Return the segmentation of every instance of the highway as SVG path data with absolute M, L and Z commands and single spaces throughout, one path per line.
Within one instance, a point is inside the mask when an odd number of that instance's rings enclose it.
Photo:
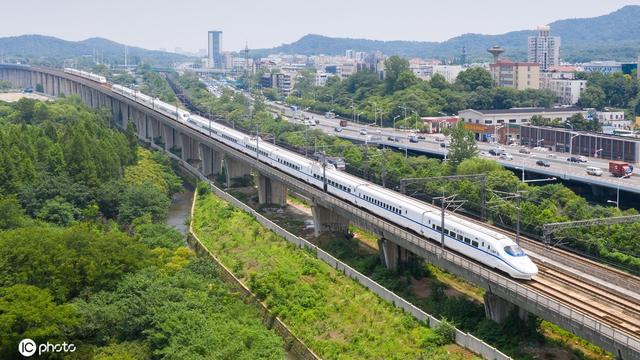
M 504 160 L 489 154 L 489 150 L 498 146 L 484 142 L 476 142 L 481 156 L 492 159 L 508 168 L 522 171 L 524 166 L 525 179 L 529 179 L 527 173 L 534 173 L 565 180 L 571 180 L 614 189 L 620 188 L 620 190 L 640 194 L 640 176 L 634 174 L 628 178 L 621 178 L 615 177 L 608 172 L 608 160 L 588 158 L 586 163 L 574 163 L 566 160 L 570 155 L 548 151 L 538 151 L 530 148 L 531 154 L 519 153 L 520 146 L 512 146 L 500 145 L 503 150 L 512 155 L 513 160 Z M 334 129 L 339 126 L 340 118 L 328 119 L 321 115 L 309 112 L 300 111 L 304 117 L 314 120 L 318 120 L 319 124 L 311 127 L 346 139 L 365 142 L 372 137 L 376 139 L 368 142 L 413 152 L 432 155 L 445 156 L 448 150 L 441 146 L 443 141 L 437 141 L 438 138 L 444 139 L 443 134 L 424 134 L 425 139 L 419 139 L 417 143 L 410 143 L 409 138 L 411 131 L 360 124 L 355 124 L 348 118 L 348 126 L 338 132 Z M 585 170 L 589 166 L 595 166 L 603 169 L 603 175 L 599 177 L 587 174 Z M 286 107 L 270 102 L 270 106 L 282 113 Z M 539 160 L 547 160 L 551 166 L 546 167 L 535 164 Z M 285 116 L 288 121 L 300 123 L 300 120 Z M 367 129 L 367 135 L 361 135 L 360 130 Z M 397 141 L 389 140 L 388 137 L 397 137 Z

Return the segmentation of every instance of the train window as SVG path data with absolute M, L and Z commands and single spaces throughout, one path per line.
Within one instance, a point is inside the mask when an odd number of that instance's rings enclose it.
M 465 243 L 470 244 L 471 242 L 471 240 L 469 238 L 465 237 L 464 240 Z
M 457 239 L 461 241 L 462 241 L 464 237 L 462 236 L 464 235 L 458 234 L 457 235 Z
M 476 241 L 472 241 L 472 246 L 477 247 L 478 247 L 478 242 Z
M 436 226 L 436 228 L 438 232 L 442 232 L 442 228 L 440 226 Z
M 435 229 L 436 228 L 435 224 L 432 224 L 432 228 Z
M 504 251 L 508 254 L 512 256 L 517 256 L 515 257 L 521 256 L 525 256 L 525 254 L 523 250 L 517 245 L 511 245 L 513 246 L 508 246 L 504 247 Z
M 485 246 L 484 242 L 482 242 L 481 245 L 483 248 Z

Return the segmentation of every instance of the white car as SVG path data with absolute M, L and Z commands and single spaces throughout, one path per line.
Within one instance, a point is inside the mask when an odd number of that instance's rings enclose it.
M 362 129 L 361 128 L 359 132 L 360 134 L 361 135 L 367 135 L 367 129 L 363 128 Z
M 503 153 L 500 155 L 500 159 L 505 160 L 509 160 L 509 161 L 513 160 L 513 156 L 511 154 L 507 153 Z
M 585 169 L 587 174 L 595 176 L 602 176 L 603 172 L 604 171 L 600 168 L 592 166 L 590 166 Z

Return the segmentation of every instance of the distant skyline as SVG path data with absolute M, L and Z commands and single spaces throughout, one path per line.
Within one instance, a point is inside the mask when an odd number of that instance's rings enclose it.
M 101 37 L 134 46 L 172 51 L 176 48 L 194 52 L 207 47 L 207 30 L 223 30 L 223 51 L 238 51 L 248 43 L 250 48 L 269 48 L 292 42 L 309 33 L 329 36 L 383 40 L 441 41 L 466 33 L 499 34 L 511 31 L 531 29 L 560 19 L 593 17 L 607 14 L 627 5 L 640 5 L 640 1 L 610 0 L 601 2 L 570 0 L 509 1 L 507 7 L 503 0 L 488 0 L 482 1 L 464 0 L 440 2 L 413 0 L 398 0 L 393 2 L 359 1 L 327 0 L 311 3 L 289 0 L 259 1 L 255 0 L 229 1 L 184 0 L 179 2 L 168 0 L 138 1 L 111 0 L 107 2 L 93 3 L 82 0 L 33 0 L 27 1 L 5 0 L 2 6 L 3 19 L 0 23 L 0 37 L 30 34 L 41 34 L 75 41 L 93 37 Z

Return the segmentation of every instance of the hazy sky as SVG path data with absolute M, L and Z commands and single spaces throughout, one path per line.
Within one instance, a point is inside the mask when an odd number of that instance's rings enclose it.
M 0 37 L 34 33 L 54 36 L 69 40 L 78 40 L 97 36 L 132 45 L 154 49 L 163 48 L 170 50 L 180 47 L 186 50 L 206 49 L 206 31 L 211 30 L 223 30 L 223 50 L 240 50 L 247 41 L 250 48 L 271 47 L 294 41 L 306 34 L 313 33 L 332 36 L 389 40 L 411 40 L 440 41 L 468 32 L 498 34 L 514 30 L 529 29 L 558 19 L 599 16 L 613 11 L 627 4 L 640 4 L 640 0 L 538 0 L 534 1 L 506 0 L 384 0 L 353 1 L 347 0 L 306 1 L 302 0 L 179 0 L 104 0 L 97 2 L 90 0 L 0 0 Z

